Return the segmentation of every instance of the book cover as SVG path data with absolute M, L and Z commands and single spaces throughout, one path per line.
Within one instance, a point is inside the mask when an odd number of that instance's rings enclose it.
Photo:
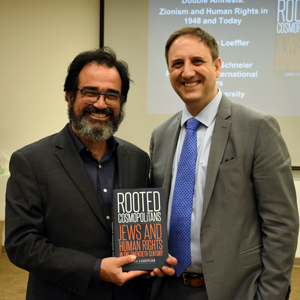
M 130 255 L 136 255 L 137 259 L 132 263 L 123 266 L 123 271 L 136 270 L 152 270 L 155 268 L 160 268 L 166 264 L 166 260 L 168 256 L 168 243 L 166 217 L 166 209 L 165 192 L 163 188 L 145 188 L 143 189 L 118 189 L 113 191 L 113 242 L 114 256 L 118 257 Z

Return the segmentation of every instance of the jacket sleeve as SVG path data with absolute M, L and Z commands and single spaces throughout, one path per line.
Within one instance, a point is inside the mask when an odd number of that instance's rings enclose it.
M 6 207 L 5 246 L 9 258 L 15 265 L 32 273 L 33 275 L 52 282 L 84 297 L 88 287 L 95 262 L 97 258 L 78 250 L 69 248 L 56 246 L 47 239 L 47 233 L 48 229 L 46 225 L 45 218 L 48 213 L 45 209 L 45 196 L 42 192 L 43 186 L 38 184 L 38 174 L 36 174 L 28 160 L 21 151 L 17 151 L 12 155 L 10 163 L 10 171 L 11 175 L 8 181 L 6 195 Z
M 296 196 L 292 175 L 290 159 L 286 145 L 282 138 L 277 122 L 273 117 L 267 116 L 261 122 L 256 140 L 253 169 L 253 179 L 258 208 L 258 212 L 261 219 L 262 241 L 262 258 L 263 270 L 258 282 L 257 299 L 285 299 L 289 289 L 291 272 L 293 265 L 296 248 L 299 225 Z

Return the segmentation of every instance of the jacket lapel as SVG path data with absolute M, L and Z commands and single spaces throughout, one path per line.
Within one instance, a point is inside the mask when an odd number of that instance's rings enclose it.
M 231 115 L 231 104 L 230 100 L 223 95 L 219 107 L 216 119 L 212 140 L 208 162 L 207 169 L 206 181 L 204 194 L 204 198 L 202 220 L 203 220 L 205 216 L 211 197 L 214 186 L 224 152 L 226 147 L 231 126 L 231 121 L 227 120 Z
M 82 161 L 69 134 L 66 126 L 61 132 L 54 136 L 53 141 L 57 148 L 56 156 L 60 161 L 64 169 L 80 192 L 85 200 L 103 225 L 110 231 L 108 226 L 104 215 L 98 200 L 97 195 Z
M 166 151 L 169 155 L 167 161 L 164 178 L 163 186 L 165 189 L 167 202 L 168 203 L 171 184 L 172 176 L 172 168 L 173 164 L 174 156 L 176 149 L 179 135 L 181 126 L 181 119 L 182 113 L 180 113 L 175 120 L 175 123 L 170 125 L 169 128 L 170 130 L 165 135 L 171 143 L 168 143 L 169 147 Z
M 129 165 L 130 167 L 130 162 L 129 157 L 127 152 L 124 148 L 124 144 L 122 140 L 118 139 L 119 144 L 117 152 L 118 170 L 119 189 L 123 189 L 129 186 L 130 186 L 130 176 L 131 176 L 130 172 L 127 171 L 130 170 Z

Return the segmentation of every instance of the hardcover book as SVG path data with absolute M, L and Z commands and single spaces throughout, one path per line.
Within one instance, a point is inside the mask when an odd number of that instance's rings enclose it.
M 168 256 L 168 242 L 166 222 L 166 209 L 165 192 L 163 188 L 145 188 L 143 189 L 118 189 L 113 191 L 113 244 L 114 256 L 118 257 L 130 255 L 136 255 L 137 259 L 132 263 L 123 266 L 123 271 L 136 270 L 152 270 L 155 268 L 160 268 L 166 264 L 166 260 Z

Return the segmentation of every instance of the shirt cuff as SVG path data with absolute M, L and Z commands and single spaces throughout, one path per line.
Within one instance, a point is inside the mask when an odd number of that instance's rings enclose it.
M 100 267 L 102 260 L 103 259 L 97 259 L 94 266 L 92 273 L 91 279 L 90 281 L 90 285 L 94 287 L 98 286 L 100 283 L 100 276 L 99 278 L 100 274 L 99 275 L 100 271 Z

